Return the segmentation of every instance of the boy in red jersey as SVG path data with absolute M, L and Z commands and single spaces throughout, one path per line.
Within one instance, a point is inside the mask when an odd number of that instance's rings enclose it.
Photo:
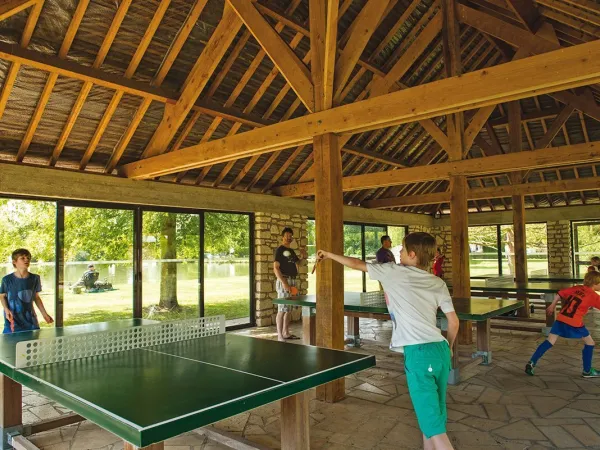
M 582 352 L 583 366 L 582 377 L 587 378 L 600 377 L 600 372 L 592 367 L 593 350 L 595 344 L 583 322 L 583 318 L 591 307 L 600 309 L 600 296 L 596 291 L 600 291 L 600 272 L 590 272 L 585 275 L 583 284 L 559 291 L 551 305 L 546 309 L 549 315 L 553 313 L 559 300 L 563 300 L 561 310 L 556 319 L 546 340 L 540 344 L 526 365 L 525 372 L 529 375 L 534 375 L 534 369 L 537 362 L 543 355 L 548 350 L 555 344 L 559 336 L 565 338 L 581 338 L 585 344 Z

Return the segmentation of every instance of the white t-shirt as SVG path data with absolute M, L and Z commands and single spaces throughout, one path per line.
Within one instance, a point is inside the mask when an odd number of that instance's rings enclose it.
M 444 341 L 445 339 L 436 325 L 436 318 L 438 307 L 445 313 L 454 312 L 452 300 L 445 282 L 440 278 L 416 267 L 405 266 L 392 263 L 380 264 L 367 264 L 368 272 L 371 279 L 380 281 L 386 294 L 386 300 L 393 325 L 393 330 L 390 349 L 399 352 L 403 352 L 403 346 Z

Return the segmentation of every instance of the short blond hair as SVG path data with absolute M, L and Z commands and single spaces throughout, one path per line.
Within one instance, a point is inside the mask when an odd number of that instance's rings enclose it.
M 583 284 L 589 287 L 600 284 L 600 272 L 595 271 L 593 272 L 589 272 L 585 275 Z
M 418 266 L 422 268 L 428 268 L 435 255 L 436 249 L 437 247 L 435 238 L 431 234 L 424 232 L 414 232 L 406 235 L 403 240 L 403 245 L 407 252 L 414 252 L 417 259 Z

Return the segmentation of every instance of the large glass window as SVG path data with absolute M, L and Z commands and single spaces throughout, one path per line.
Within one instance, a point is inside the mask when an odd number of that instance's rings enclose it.
M 244 214 L 222 213 L 206 213 L 204 221 L 204 315 L 209 316 L 222 314 L 226 316 L 228 326 L 250 323 L 251 303 L 250 260 L 250 217 Z
M 316 294 L 316 273 L 311 273 L 316 260 L 316 241 L 315 220 L 307 220 L 307 240 L 308 268 L 308 286 L 307 293 L 314 295 Z
M 470 276 L 475 277 L 492 277 L 501 275 L 505 276 L 515 274 L 514 230 L 512 225 L 495 225 L 491 226 L 479 226 L 469 227 L 470 265 Z M 526 234 L 528 276 L 544 276 L 548 274 L 547 228 L 545 223 L 526 224 L 525 230 Z
M 387 234 L 387 230 L 386 227 L 365 225 L 364 228 L 365 252 L 365 261 L 370 262 L 376 262 L 376 253 L 381 247 L 381 237 Z M 380 286 L 378 281 L 372 280 L 366 273 L 366 292 L 378 290 Z
M 582 278 L 587 273 L 587 268 L 590 264 L 590 259 L 595 256 L 600 256 L 600 221 L 587 221 L 583 222 L 573 222 L 573 252 L 575 276 Z
M 468 235 L 470 252 L 469 254 L 470 276 L 485 276 L 492 277 L 500 275 L 498 260 L 498 226 L 476 226 L 468 228 Z
M 14 271 L 11 258 L 12 252 L 18 248 L 26 248 L 31 252 L 32 258 L 29 270 L 33 273 L 40 275 L 42 289 L 40 296 L 48 313 L 54 318 L 55 292 L 55 238 L 56 204 L 51 202 L 9 199 L 0 199 L 0 217 L 2 217 L 2 226 L 0 226 L 0 278 Z M 40 319 L 40 326 L 47 326 L 44 321 Z
M 344 224 L 344 255 L 353 257 L 363 259 L 362 242 L 362 225 Z M 344 291 L 363 292 L 363 272 L 344 267 Z
M 149 211 L 143 213 L 142 259 L 142 293 L 143 317 L 156 320 L 172 320 L 200 317 L 200 236 L 199 215 L 165 212 L 155 212 Z
M 79 207 L 65 207 L 65 222 L 64 245 L 65 260 L 64 275 L 65 284 L 64 295 L 64 325 L 68 325 L 131 318 L 133 313 L 133 211 L 116 209 Z

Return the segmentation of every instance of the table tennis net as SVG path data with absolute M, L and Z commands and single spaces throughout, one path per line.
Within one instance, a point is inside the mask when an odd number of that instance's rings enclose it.
M 225 316 L 219 315 L 192 319 L 164 322 L 156 324 L 136 326 L 117 330 L 96 332 L 83 334 L 25 341 L 16 344 L 16 368 L 18 369 L 95 356 L 181 341 L 216 335 L 225 333 Z
M 360 293 L 360 304 L 363 306 L 378 306 L 385 305 L 385 296 L 383 291 L 372 291 L 370 292 L 364 292 Z

